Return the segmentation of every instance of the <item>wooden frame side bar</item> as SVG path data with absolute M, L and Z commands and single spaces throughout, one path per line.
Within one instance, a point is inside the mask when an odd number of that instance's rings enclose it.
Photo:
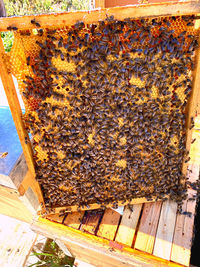
M 54 14 L 33 15 L 29 16 L 13 17 L 0 18 L 0 31 L 7 31 L 7 27 L 12 26 L 22 30 L 25 29 L 31 29 L 35 28 L 35 25 L 31 24 L 31 20 L 35 18 L 40 24 L 42 28 L 49 27 L 56 27 L 70 25 L 74 24 L 78 21 L 82 21 L 89 24 L 105 19 L 109 16 L 113 15 L 116 19 L 120 20 L 131 17 L 135 18 L 146 17 L 185 15 L 197 14 L 200 13 L 200 0 L 195 1 L 179 2 L 178 1 L 165 3 L 140 5 L 127 6 L 123 7 L 105 8 L 96 10 L 88 11 L 84 11 L 66 12 Z
M 25 137 L 29 138 L 26 132 L 23 121 L 22 117 L 22 113 L 21 109 L 17 95 L 16 90 L 12 76 L 12 75 L 8 70 L 5 61 L 5 51 L 3 45 L 1 37 L 0 40 L 0 73 L 2 81 L 3 86 L 7 97 L 8 102 L 12 115 L 19 138 L 22 146 L 25 158 L 29 169 L 34 177 L 35 177 L 35 171 L 33 158 L 33 154 L 31 146 L 29 141 L 26 145 L 25 141 Z
M 3 85 L 7 98 L 8 102 L 12 115 L 18 135 L 22 146 L 23 151 L 29 171 L 29 176 L 31 176 L 35 181 L 35 170 L 33 158 L 33 154 L 30 142 L 25 143 L 25 137 L 29 138 L 27 133 L 25 129 L 22 117 L 22 113 L 21 109 L 17 95 L 15 86 L 13 80 L 12 75 L 8 70 L 5 61 L 6 56 L 1 37 L 0 39 L 0 73 Z M 43 197 L 39 184 L 37 188 L 38 193 L 37 196 L 38 196 L 39 202 L 44 204 Z

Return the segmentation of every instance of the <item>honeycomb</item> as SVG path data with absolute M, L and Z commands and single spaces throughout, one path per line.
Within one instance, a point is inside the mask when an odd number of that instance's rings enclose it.
M 18 80 L 18 85 L 24 101 L 26 111 L 24 116 L 24 120 L 27 130 L 32 134 L 32 145 L 36 167 L 37 178 L 41 186 L 47 208 L 71 206 L 83 207 L 95 203 L 103 206 L 120 201 L 130 201 L 134 198 L 141 197 L 150 198 L 154 196 L 161 198 L 167 195 L 178 201 L 184 198 L 185 188 L 179 181 L 184 178 L 181 172 L 183 160 L 187 152 L 185 148 L 186 135 L 185 131 L 186 109 L 191 92 L 192 84 L 192 71 L 194 67 L 194 57 L 199 31 L 194 28 L 194 16 L 177 16 L 140 19 L 128 18 L 122 21 L 115 20 L 113 16 L 93 24 L 86 24 L 78 21 L 75 25 L 46 28 L 41 29 L 39 24 L 34 30 L 17 30 L 14 34 L 14 44 L 9 55 L 9 68 Z

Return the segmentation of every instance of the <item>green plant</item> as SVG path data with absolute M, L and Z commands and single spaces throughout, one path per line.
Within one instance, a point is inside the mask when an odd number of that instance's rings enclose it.
M 11 49 L 13 44 L 14 38 L 14 36 L 12 32 L 1 32 L 1 35 L 3 42 L 4 47 L 6 52 L 10 52 Z
M 37 256 L 38 260 L 37 262 L 28 266 L 29 267 L 37 266 L 46 267 L 72 267 L 73 265 L 74 259 L 68 256 L 66 256 L 58 246 L 55 241 L 48 239 L 44 249 L 44 252 L 40 253 L 38 253 L 34 251 L 33 252 L 31 256 Z
M 36 14 L 46 13 L 57 12 L 75 10 L 81 10 L 85 9 L 85 10 L 89 8 L 89 0 L 81 0 L 83 1 L 75 0 L 62 0 L 64 1 L 56 0 L 4 0 L 5 6 L 7 12 L 7 16 L 25 15 Z

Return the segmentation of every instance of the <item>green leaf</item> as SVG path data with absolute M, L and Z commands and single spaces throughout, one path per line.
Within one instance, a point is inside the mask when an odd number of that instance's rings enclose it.
M 43 256 L 56 257 L 55 255 L 47 253 L 41 253 L 33 252 L 33 254 L 29 256 Z

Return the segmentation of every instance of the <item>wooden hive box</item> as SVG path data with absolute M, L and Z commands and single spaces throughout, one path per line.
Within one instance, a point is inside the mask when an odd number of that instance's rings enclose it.
M 137 199 L 132 202 L 133 206 L 131 210 L 126 206 L 122 217 L 116 212 L 108 208 L 103 212 L 84 211 L 73 213 L 59 217 L 58 213 L 63 208 L 58 208 L 54 211 L 57 215 L 49 215 L 46 220 L 40 216 L 35 218 L 32 227 L 34 230 L 43 234 L 63 241 L 74 255 L 98 266 L 179 266 L 179 264 L 189 266 L 191 242 L 192 238 L 195 209 L 196 201 L 190 199 L 197 192 L 193 189 L 188 189 L 188 199 L 184 201 L 183 209 L 186 214 L 177 214 L 177 204 L 171 201 L 141 204 L 147 199 Z M 13 25 L 20 29 L 35 28 L 29 21 L 36 17 L 40 24 L 44 27 L 59 25 L 59 21 L 73 23 L 84 18 L 88 23 L 92 22 L 95 15 L 99 20 L 112 15 L 119 19 L 129 17 L 134 15 L 135 18 L 147 17 L 168 16 L 198 14 L 200 9 L 200 1 L 193 1 L 191 2 L 176 2 L 157 4 L 105 9 L 90 12 L 64 13 L 53 15 L 44 15 L 8 18 L 0 18 L 0 31 L 6 31 L 9 26 Z M 6 64 L 6 55 L 1 41 L 0 44 L 0 70 L 2 80 L 15 124 L 22 146 L 25 158 L 28 166 L 28 170 L 24 179 L 17 188 L 20 195 L 24 195 L 27 190 L 31 189 L 33 194 L 27 196 L 30 202 L 35 197 L 41 205 L 41 209 L 43 213 L 45 210 L 42 193 L 38 184 L 35 178 L 35 171 L 31 147 L 30 143 L 25 145 L 25 138 L 28 136 L 24 128 L 21 111 L 12 77 L 12 74 Z M 195 117 L 195 125 L 193 129 L 187 129 L 187 149 L 190 153 L 191 162 L 183 167 L 187 173 L 187 177 L 191 182 L 195 182 L 199 176 L 199 123 L 200 125 L 199 115 L 200 111 L 199 106 L 199 89 L 200 79 L 198 74 L 200 70 L 199 58 L 200 54 L 198 48 L 196 58 L 196 67 L 194 73 L 194 79 L 193 88 L 188 115 L 189 119 Z M 95 209 L 100 206 L 93 204 L 90 208 Z M 8 191 L 3 195 L 9 198 Z M 72 207 L 72 211 L 76 211 L 77 207 Z M 191 142 L 196 138 L 196 142 Z M 191 212 L 190 216 L 186 215 Z M 196 23 L 198 28 L 198 20 Z M 9 208 L 9 200 L 7 204 Z M 49 219 L 54 222 L 49 222 Z

